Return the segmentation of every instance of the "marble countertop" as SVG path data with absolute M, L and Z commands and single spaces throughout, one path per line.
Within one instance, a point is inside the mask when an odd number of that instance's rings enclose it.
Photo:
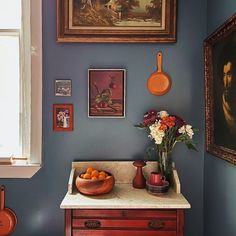
M 189 203 L 181 193 L 177 193 L 171 189 L 166 193 L 158 196 L 150 194 L 144 189 L 136 189 L 132 187 L 132 184 L 128 183 L 117 183 L 111 192 L 103 195 L 97 196 L 89 196 L 83 195 L 74 191 L 71 195 L 68 191 L 61 204 L 59 208 L 66 209 L 123 209 L 130 209 L 139 208 L 143 209 L 147 208 L 158 209 L 168 209 L 172 208 L 179 209 L 186 209 L 191 207 Z

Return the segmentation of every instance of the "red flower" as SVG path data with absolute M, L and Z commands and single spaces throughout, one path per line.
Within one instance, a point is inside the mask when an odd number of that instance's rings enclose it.
M 164 130 L 168 129 L 166 128 L 168 127 L 170 128 L 174 126 L 175 124 L 175 120 L 177 119 L 173 116 L 167 116 L 169 117 L 164 117 L 161 121 L 161 125 L 159 129 Z
M 183 126 L 184 125 L 186 125 L 186 123 L 183 119 L 178 116 L 174 115 L 176 119 L 175 123 L 178 128 L 179 126 L 179 128 Z
M 143 123 L 144 126 L 148 126 L 154 124 L 158 118 L 158 114 L 156 110 L 149 110 L 151 111 L 147 112 L 144 114 Z

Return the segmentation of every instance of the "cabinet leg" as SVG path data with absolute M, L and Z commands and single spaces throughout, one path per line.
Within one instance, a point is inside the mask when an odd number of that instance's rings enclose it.
M 65 212 L 65 236 L 72 236 L 71 223 L 72 222 L 71 219 L 72 210 L 68 209 L 66 209 Z
M 178 209 L 177 212 L 177 236 L 184 236 L 184 210 L 182 209 Z

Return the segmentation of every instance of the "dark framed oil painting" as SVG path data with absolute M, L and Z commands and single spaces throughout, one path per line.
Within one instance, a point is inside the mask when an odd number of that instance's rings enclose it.
M 176 42 L 176 20 L 177 0 L 103 0 L 57 0 L 57 42 L 104 42 L 131 43 L 148 42 L 152 43 L 157 42 Z
M 204 41 L 205 63 L 205 99 L 206 103 L 205 107 L 206 117 L 206 148 L 208 152 L 216 156 L 233 164 L 236 164 L 236 14 L 235 14 L 230 18 Z
M 88 117 L 93 118 L 125 118 L 125 101 L 126 69 L 89 69 L 88 72 Z

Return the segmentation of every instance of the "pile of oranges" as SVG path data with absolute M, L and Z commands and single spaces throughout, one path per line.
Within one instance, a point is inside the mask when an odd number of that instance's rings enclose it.
M 80 177 L 84 179 L 97 180 L 103 180 L 107 179 L 111 177 L 112 176 L 107 173 L 108 172 L 103 171 L 99 171 L 93 168 L 94 167 L 90 167 L 88 168 L 87 168 L 86 172 L 81 174 Z

